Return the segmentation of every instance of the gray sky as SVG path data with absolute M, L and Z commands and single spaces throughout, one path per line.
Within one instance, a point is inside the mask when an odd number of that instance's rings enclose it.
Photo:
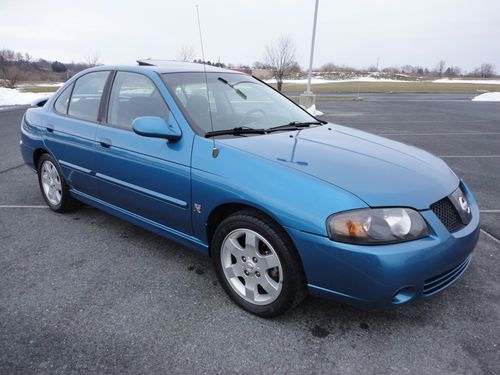
M 69 61 L 82 61 L 86 53 L 99 52 L 104 64 L 134 64 L 137 58 L 156 58 L 173 59 L 182 44 L 193 45 L 200 53 L 195 4 L 199 4 L 207 60 L 238 64 L 262 60 L 265 45 L 284 34 L 290 35 L 296 42 L 298 62 L 305 68 L 308 64 L 314 0 L 176 0 L 124 0 L 120 1 L 88 0 L 59 1 L 47 0 L 0 0 L 0 48 L 7 48 L 52 60 Z M 379 56 L 381 67 L 408 64 L 434 67 L 439 59 L 468 70 L 484 62 L 491 62 L 500 72 L 500 0 L 320 0 L 315 57 L 315 67 L 327 62 L 363 67 L 375 64 Z

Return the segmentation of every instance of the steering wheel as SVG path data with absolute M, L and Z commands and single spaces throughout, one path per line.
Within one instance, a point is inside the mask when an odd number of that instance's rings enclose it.
M 267 113 L 266 112 L 259 108 L 255 108 L 246 113 L 242 119 L 238 122 L 238 126 L 240 126 L 247 123 L 248 120 L 255 114 L 259 114 L 262 116 L 263 116 Z M 254 122 L 253 120 L 252 122 Z

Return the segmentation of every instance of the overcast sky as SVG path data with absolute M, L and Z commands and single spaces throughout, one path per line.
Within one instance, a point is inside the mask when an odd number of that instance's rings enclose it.
M 308 63 L 314 5 L 314 0 L 177 0 L 123 0 L 119 1 L 89 0 L 56 1 L 48 0 L 0 0 L 0 47 L 29 53 L 35 57 L 64 61 L 82 61 L 87 53 L 99 52 L 103 64 L 134 64 L 137 58 L 153 58 L 174 59 L 181 44 L 193 45 L 200 53 L 195 4 L 199 4 L 207 60 L 236 64 L 243 63 L 250 64 L 263 58 L 265 45 L 275 40 L 282 34 L 290 35 L 295 41 L 297 59 L 304 68 Z M 500 0 L 320 0 L 314 66 L 328 62 L 363 67 L 375 64 L 380 57 L 380 67 L 409 64 L 434 67 L 439 59 L 468 70 L 484 62 L 491 62 L 500 72 Z

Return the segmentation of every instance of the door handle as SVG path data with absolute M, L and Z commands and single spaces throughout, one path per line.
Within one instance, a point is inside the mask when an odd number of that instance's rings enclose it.
M 46 124 L 46 128 L 47 132 L 52 133 L 53 133 L 55 128 L 54 125 L 50 124 Z
M 102 147 L 106 148 L 110 148 L 112 144 L 111 140 L 107 138 L 99 138 L 98 141 Z

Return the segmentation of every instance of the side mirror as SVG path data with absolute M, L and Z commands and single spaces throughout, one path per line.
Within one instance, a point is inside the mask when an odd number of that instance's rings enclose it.
M 180 139 L 182 135 L 181 129 L 179 127 L 176 123 L 167 124 L 163 118 L 154 116 L 143 116 L 135 119 L 132 123 L 132 127 L 135 133 L 142 136 L 156 138 L 163 138 L 169 141 L 174 142 Z

